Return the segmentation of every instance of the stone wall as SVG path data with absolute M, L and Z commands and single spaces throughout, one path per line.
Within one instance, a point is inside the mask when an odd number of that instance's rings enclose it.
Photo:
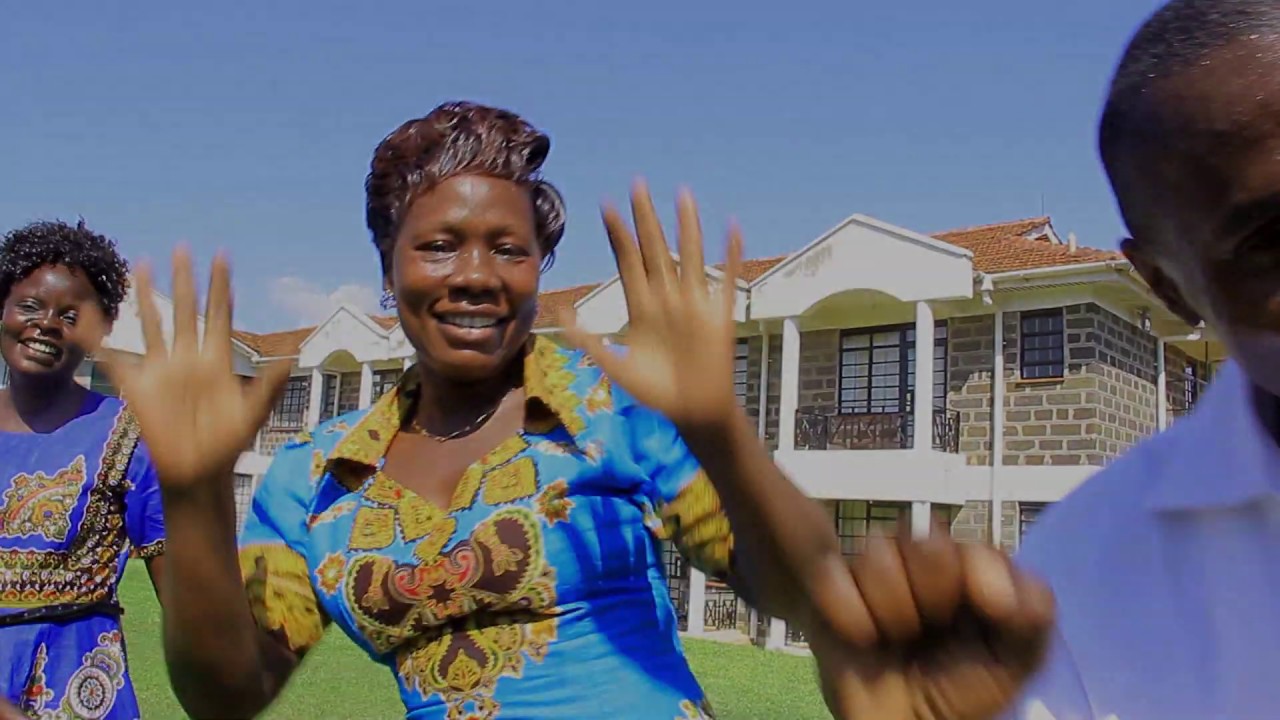
M 960 511 L 952 526 L 952 537 L 961 542 L 980 543 L 987 543 L 990 536 L 990 520 L 989 513 L 990 503 L 985 501 L 969 501 Z M 1018 537 L 1018 505 L 1013 502 L 1001 502 L 1002 515 L 1001 524 L 1002 532 L 1000 546 L 1011 553 L 1017 547 Z
M 994 314 L 950 319 L 949 324 L 948 374 L 948 408 L 958 412 L 960 424 L 959 449 L 970 465 L 990 465 L 993 355 L 994 341 Z

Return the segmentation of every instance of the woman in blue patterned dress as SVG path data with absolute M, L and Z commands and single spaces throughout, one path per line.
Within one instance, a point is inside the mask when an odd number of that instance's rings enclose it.
M 42 221 L 8 233 L 0 247 L 0 296 L 4 302 L 0 326 L 0 352 L 8 371 L 8 386 L 0 390 L 0 696 L 32 718 L 104 718 L 134 720 L 140 716 L 126 664 L 116 589 L 130 551 L 146 559 L 154 582 L 162 571 L 163 519 L 155 473 L 139 440 L 138 427 L 119 401 L 88 390 L 75 381 L 75 373 L 104 330 L 94 318 L 114 319 L 128 289 L 128 267 L 110 240 L 80 225 Z
M 332 622 L 394 676 L 410 720 L 709 718 L 712 712 L 682 653 L 660 561 L 659 540 L 670 539 L 701 569 L 728 582 L 761 609 L 812 630 L 829 704 L 842 717 L 895 717 L 902 708 L 955 710 L 954 718 L 981 717 L 1000 706 L 1033 667 L 1051 611 L 1039 586 L 1013 573 L 994 549 L 960 551 L 945 538 L 932 546 L 888 544 L 850 569 L 840 555 L 831 519 L 779 473 L 738 408 L 732 387 L 737 246 L 733 242 L 722 294 L 708 291 L 692 198 L 680 202 L 681 273 L 671 259 L 646 191 L 633 195 L 639 246 L 617 213 L 606 213 L 630 314 L 625 357 L 603 347 L 600 340 L 571 328 L 574 351 L 532 334 L 540 276 L 564 231 L 563 207 L 556 191 L 538 176 L 550 141 L 512 112 L 453 103 L 398 128 L 376 149 L 367 183 L 367 216 L 388 292 L 419 362 L 371 408 L 323 424 L 282 449 L 259 487 L 237 553 L 230 477 L 236 457 L 265 419 L 289 367 L 274 366 L 242 393 L 231 376 L 229 277 L 225 261 L 214 262 L 203 342 L 196 339 L 196 294 L 186 251 L 174 255 L 174 347 L 164 348 L 144 271 L 137 277 L 148 353 L 141 365 L 116 369 L 160 470 L 172 570 L 162 588 L 170 678 L 185 709 L 196 718 L 252 717 L 269 703 Z M 936 654 L 902 652 L 928 625 L 942 627 Z M 963 598 L 979 609 L 958 633 L 951 617 Z M 999 677 L 956 692 L 958 677 L 981 679 L 985 668 Z

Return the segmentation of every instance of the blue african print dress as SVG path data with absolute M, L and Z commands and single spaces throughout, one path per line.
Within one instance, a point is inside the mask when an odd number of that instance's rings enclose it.
M 715 490 L 669 421 L 635 403 L 585 357 L 538 337 L 528 350 L 523 377 L 527 401 L 524 427 L 466 470 L 448 507 L 436 506 L 382 471 L 383 457 L 417 398 L 417 374 L 412 370 L 371 408 L 329 422 L 282 448 L 257 491 L 240 542 L 240 562 L 251 607 L 260 626 L 296 652 L 305 653 L 333 622 L 396 678 L 408 720 L 531 720 L 571 718 L 686 720 L 712 718 L 709 706 L 684 657 L 662 563 L 660 541 L 669 540 L 709 576 L 726 577 L 734 541 Z
M 80 415 L 52 433 L 0 433 L 0 693 L 33 718 L 137 720 L 140 714 L 127 669 L 116 589 L 130 553 L 149 558 L 163 553 L 163 517 L 157 480 L 133 419 L 118 400 L 92 393 Z

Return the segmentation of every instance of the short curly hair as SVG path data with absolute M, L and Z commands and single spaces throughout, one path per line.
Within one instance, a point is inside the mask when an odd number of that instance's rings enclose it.
M 381 141 L 374 152 L 366 182 L 366 223 L 381 257 L 384 272 L 389 271 L 389 257 L 402 222 L 412 202 L 450 177 L 467 174 L 487 176 L 512 181 L 528 189 L 534 209 L 537 238 L 543 253 L 544 270 L 550 266 L 565 228 L 565 208 L 561 194 L 539 174 L 550 150 L 550 138 L 513 112 L 469 102 L 453 102 L 440 105 L 424 117 L 407 121 Z
M 114 321 L 129 289 L 129 264 L 118 251 L 114 240 L 90 230 L 82 218 L 74 226 L 61 221 L 38 221 L 8 232 L 0 243 L 0 301 L 6 302 L 13 287 L 43 266 L 60 265 L 84 274 L 96 292 L 101 309 L 110 320 Z

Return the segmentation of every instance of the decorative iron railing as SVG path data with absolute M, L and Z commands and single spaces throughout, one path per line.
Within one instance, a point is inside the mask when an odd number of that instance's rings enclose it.
M 707 631 L 736 629 L 739 601 L 735 593 L 726 586 L 722 587 L 714 587 L 709 584 L 706 590 L 704 613 L 704 629 Z
M 822 414 L 798 411 L 796 415 L 795 444 L 796 449 L 834 449 L 857 450 L 907 449 L 912 448 L 912 434 L 913 414 L 908 412 Z M 959 453 L 959 412 L 952 410 L 934 410 L 932 418 L 932 445 L 934 449 L 951 453 Z

